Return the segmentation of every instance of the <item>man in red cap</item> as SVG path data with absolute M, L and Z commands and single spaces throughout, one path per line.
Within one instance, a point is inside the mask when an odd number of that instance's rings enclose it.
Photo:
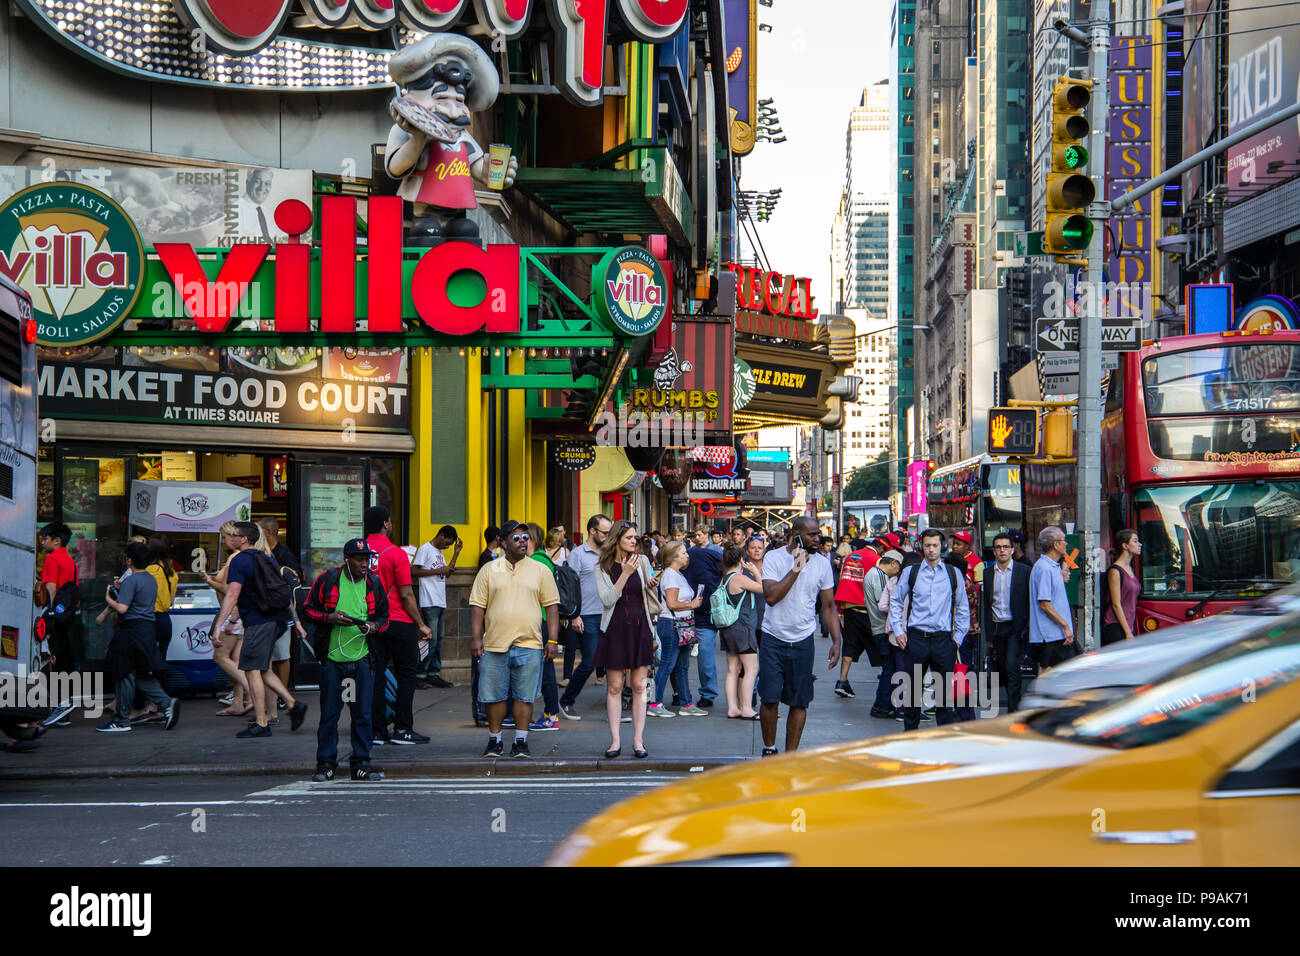
M 954 533 L 951 548 L 952 552 L 965 560 L 968 566 L 967 576 L 974 579 L 975 568 L 981 563 L 979 557 L 973 553 L 971 532 L 962 530 Z

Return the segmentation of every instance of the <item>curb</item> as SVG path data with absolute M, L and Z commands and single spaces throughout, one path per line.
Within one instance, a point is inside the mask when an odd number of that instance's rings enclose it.
M 375 762 L 391 778 L 417 775 L 436 776 L 475 776 L 496 777 L 556 774 L 665 772 L 683 773 L 704 771 L 734 764 L 752 758 L 740 757 L 710 757 L 697 759 L 679 758 L 645 759 L 570 759 L 488 760 L 480 758 L 445 758 L 423 761 L 387 763 Z M 315 767 L 311 761 L 255 764 L 171 765 L 143 765 L 123 767 L 38 768 L 27 769 L 7 768 L 0 771 L 0 782 L 8 781 L 105 779 L 221 775 L 243 776 L 270 775 L 309 777 Z

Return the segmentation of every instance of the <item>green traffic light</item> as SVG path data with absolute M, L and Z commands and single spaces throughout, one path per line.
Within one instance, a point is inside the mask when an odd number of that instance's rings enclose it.
M 1087 149 L 1080 145 L 1070 145 L 1065 151 L 1064 158 L 1066 168 L 1071 170 L 1080 168 L 1088 162 L 1089 156 Z
M 1060 234 L 1063 242 L 1072 249 L 1085 249 L 1090 244 L 1094 230 L 1093 223 L 1086 216 L 1074 215 L 1068 217 L 1062 226 Z

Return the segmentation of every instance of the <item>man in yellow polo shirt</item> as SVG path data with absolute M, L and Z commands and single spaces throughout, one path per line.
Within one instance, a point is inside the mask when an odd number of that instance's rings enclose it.
M 505 554 L 485 564 L 478 572 L 471 593 L 471 653 L 479 662 L 479 699 L 485 706 L 491 736 L 483 755 L 487 757 L 503 756 L 502 725 L 505 716 L 507 696 L 514 699 L 515 736 L 511 757 L 530 758 L 527 737 L 535 699 L 541 691 L 542 660 L 554 660 L 558 643 L 558 613 L 543 614 L 543 608 L 559 605 L 558 591 L 552 573 L 540 562 L 527 560 L 529 537 L 527 526 L 517 521 L 505 521 L 500 532 Z M 548 632 L 544 648 L 542 638 L 543 617 Z

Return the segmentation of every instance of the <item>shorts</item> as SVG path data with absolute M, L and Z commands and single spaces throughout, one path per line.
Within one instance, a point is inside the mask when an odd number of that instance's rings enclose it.
M 729 654 L 758 654 L 758 644 L 756 634 L 753 629 L 737 623 L 719 630 L 719 635 L 723 651 Z
M 292 637 L 294 632 L 291 626 L 284 629 L 283 633 L 275 640 L 271 655 L 271 662 L 282 662 L 290 659 L 292 655 Z
M 479 663 L 478 700 L 484 704 L 503 702 L 509 697 L 518 702 L 533 702 L 541 692 L 543 651 L 539 648 L 528 648 L 515 645 L 505 652 L 485 651 Z
M 844 658 L 856 663 L 864 651 L 867 653 L 869 662 L 874 666 L 879 666 L 878 652 L 871 629 L 870 618 L 867 613 L 849 609 L 844 613 L 842 630 L 843 642 L 842 653 Z
M 276 621 L 245 627 L 238 665 L 240 671 L 265 671 L 270 669 L 273 648 L 281 626 Z
M 765 635 L 760 645 L 757 687 L 762 704 L 783 703 L 791 707 L 806 708 L 813 699 L 814 634 L 793 644 L 769 635 Z

